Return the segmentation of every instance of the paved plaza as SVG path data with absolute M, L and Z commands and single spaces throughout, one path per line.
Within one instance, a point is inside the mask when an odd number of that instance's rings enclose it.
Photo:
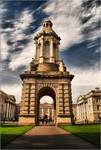
M 6 149 L 98 149 L 95 146 L 80 138 L 71 134 L 72 133 L 67 132 L 60 128 L 55 126 L 37 126 L 27 132 L 23 135 L 17 138 L 13 141 L 8 144 L 5 148 Z

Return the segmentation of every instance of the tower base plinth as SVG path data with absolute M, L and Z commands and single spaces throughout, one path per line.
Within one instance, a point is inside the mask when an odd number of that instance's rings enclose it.
M 35 125 L 35 118 L 31 117 L 19 117 L 19 121 L 18 124 L 21 125 L 30 125 L 31 124 Z
M 68 124 L 72 124 L 71 119 L 71 117 L 58 117 L 57 120 L 57 125 L 62 124 L 60 125 L 64 124 L 62 125 Z

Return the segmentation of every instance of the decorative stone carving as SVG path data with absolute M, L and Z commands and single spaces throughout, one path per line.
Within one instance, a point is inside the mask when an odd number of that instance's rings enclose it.
M 66 68 L 63 62 L 63 60 L 61 60 L 59 66 L 59 71 L 61 72 L 65 72 L 66 70 Z

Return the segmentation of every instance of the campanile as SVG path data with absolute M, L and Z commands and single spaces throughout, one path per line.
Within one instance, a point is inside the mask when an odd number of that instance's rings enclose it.
M 21 124 L 32 124 L 39 125 L 40 104 L 40 101 L 41 97 L 46 96 L 51 96 L 54 102 L 54 123 L 55 125 L 62 124 L 71 124 L 72 122 L 73 117 L 72 110 L 72 105 L 71 86 L 71 82 L 74 76 L 66 69 L 64 62 L 60 59 L 59 52 L 60 38 L 55 32 L 52 27 L 53 27 L 53 25 L 51 21 L 47 19 L 45 21 L 44 19 L 42 26 L 42 30 L 34 37 L 35 45 L 35 58 L 30 62 L 29 66 L 25 72 L 20 75 L 22 82 L 22 91 L 21 104 L 19 122 Z

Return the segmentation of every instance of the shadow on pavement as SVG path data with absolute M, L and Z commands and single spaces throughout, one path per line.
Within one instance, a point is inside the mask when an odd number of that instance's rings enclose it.
M 2 149 L 97 149 L 97 147 L 96 146 L 85 141 L 71 134 L 57 134 L 55 135 L 24 135 L 17 138 L 13 141 L 7 144 L 6 144 L 2 141 L 3 142 L 2 147 Z M 8 135 L 8 138 L 12 136 L 10 135 Z M 5 136 L 7 136 L 6 134 Z

